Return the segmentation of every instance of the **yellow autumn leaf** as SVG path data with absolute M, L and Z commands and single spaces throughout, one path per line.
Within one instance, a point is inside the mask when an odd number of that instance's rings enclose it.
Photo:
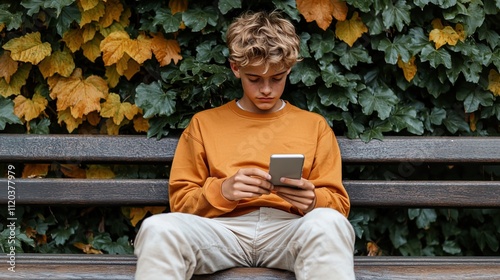
M 132 226 L 136 226 L 138 222 L 142 220 L 146 215 L 148 212 L 154 215 L 154 214 L 158 214 L 163 212 L 167 209 L 166 208 L 165 206 L 149 206 L 145 207 L 134 207 L 130 208 L 129 218 L 130 218 Z
M 129 124 L 130 121 L 126 119 L 122 120 L 123 121 L 119 124 L 118 125 L 114 123 L 115 122 L 111 119 L 106 119 L 105 126 L 104 124 L 101 128 L 101 134 L 114 135 L 119 135 L 119 132 L 120 128 L 128 124 Z
M 105 28 L 110 26 L 114 21 L 119 22 L 121 16 L 124 11 L 124 8 L 122 4 L 119 0 L 107 0 L 105 4 L 105 12 L 104 16 L 100 19 L 99 24 L 103 27 Z
M 110 179 L 115 178 L 115 174 L 114 173 L 109 166 L 99 165 L 90 165 L 88 169 L 86 171 L 86 178 L 95 179 Z
M 179 12 L 183 12 L 187 10 L 188 6 L 188 0 L 170 0 L 168 4 L 172 14 L 175 14 Z
M 103 59 L 105 66 L 109 66 L 118 62 L 122 58 L 125 53 L 126 47 L 130 40 L 128 33 L 124 31 L 118 31 L 110 34 L 101 41 L 100 48 L 103 54 Z
M 165 66 L 171 63 L 172 59 L 176 65 L 182 58 L 180 54 L 180 47 L 178 41 L 174 40 L 168 40 L 160 33 L 157 34 L 152 34 L 153 38 L 151 40 L 151 47 L 154 54 L 161 67 L 162 66 Z
M 95 62 L 96 59 L 101 56 L 100 45 L 102 39 L 101 35 L 94 37 L 92 40 L 87 42 L 81 46 L 84 56 L 92 62 Z
M 86 24 L 82 29 L 81 35 L 82 37 L 82 43 L 86 43 L 94 38 L 97 32 L 97 29 L 95 25 L 93 24 Z
M 134 40 L 130 40 L 128 44 L 127 45 L 125 50 L 128 55 L 138 63 L 141 64 L 152 57 L 151 43 L 151 39 L 147 37 L 143 34 L 141 34 Z
M 317 24 L 321 29 L 326 30 L 330 25 L 333 19 L 334 18 L 340 21 L 344 21 L 346 18 L 348 10 L 347 4 L 343 1 L 339 0 L 297 0 L 296 3 L 298 11 L 303 15 L 307 22 L 316 21 Z
M 5 26 L 5 23 L 0 23 L 0 32 L 4 30 Z
M 45 79 L 57 73 L 64 77 L 69 77 L 73 72 L 75 68 L 75 64 L 72 55 L 67 51 L 56 51 L 46 58 L 39 64 L 39 68 Z
M 140 64 L 134 60 L 130 59 L 127 64 L 127 67 L 123 74 L 129 81 L 133 78 L 132 77 L 140 71 Z
M 409 82 L 413 79 L 417 72 L 417 67 L 415 63 L 415 58 L 413 55 L 408 62 L 404 62 L 401 58 L 402 57 L 398 57 L 398 61 L 397 63 L 398 67 L 402 69 L 406 80 Z
M 22 174 L 22 178 L 45 178 L 48 173 L 50 164 L 25 164 L 23 170 Z
M 368 29 L 359 16 L 357 12 L 354 12 L 352 17 L 350 20 L 342 21 L 337 22 L 336 27 L 335 33 L 338 38 L 346 43 L 351 47 L 357 39 L 361 37 L 363 33 L 368 32 Z
M 492 69 L 491 69 L 488 76 L 488 90 L 489 90 L 496 96 L 500 96 L 500 75 L 496 70 Z
M 66 45 L 73 53 L 79 50 L 81 47 L 83 43 L 83 34 L 84 30 L 82 29 L 73 29 L 64 33 L 62 40 Z
M 73 244 L 76 248 L 80 249 L 86 254 L 103 254 L 103 252 L 99 250 L 94 248 L 91 244 L 85 244 L 81 242 L 77 242 Z
M 25 63 L 20 66 L 16 72 L 11 76 L 9 84 L 4 78 L 0 78 L 0 95 L 4 97 L 8 97 L 12 95 L 19 95 L 21 92 L 21 88 L 25 85 L 30 73 L 32 67 L 30 63 Z
M 97 5 L 91 9 L 81 11 L 81 14 L 80 27 L 82 27 L 89 23 L 94 22 L 92 21 L 98 22 L 101 17 L 105 15 L 105 5 L 100 0 Z
M 458 23 L 457 25 L 456 23 L 455 30 L 459 37 L 459 40 L 462 42 L 464 42 L 466 38 L 466 35 L 465 30 L 462 24 Z
M 118 83 L 121 76 L 117 71 L 116 66 L 117 65 L 112 65 L 110 66 L 106 66 L 106 70 L 105 77 L 106 75 L 106 80 L 110 88 L 115 88 Z
M 64 122 L 69 133 L 72 133 L 78 126 L 82 124 L 83 120 L 82 118 L 75 118 L 72 116 L 70 108 L 67 109 L 62 111 L 58 111 L 58 124 L 60 124 L 60 125 Z
M 442 25 L 441 19 L 437 18 L 433 19 L 435 20 L 432 20 L 431 24 L 434 30 L 435 29 L 443 29 L 444 27 L 443 23 Z
M 470 113 L 468 116 L 469 126 L 471 131 L 475 132 L 477 129 L 477 123 L 478 119 L 475 114 L 476 113 Z
M 446 44 L 453 45 L 453 47 L 457 43 L 460 38 L 460 37 L 454 29 L 451 26 L 447 26 L 442 29 L 434 29 L 430 32 L 429 36 L 429 40 L 435 42 L 435 46 L 437 50 L 441 47 Z
M 134 118 L 133 122 L 135 131 L 139 133 L 142 132 L 148 132 L 149 128 L 149 120 L 144 118 L 142 114 L 143 113 L 141 113 Z
M 80 68 L 77 68 L 70 77 L 51 76 L 48 81 L 51 99 L 57 99 L 57 111 L 63 111 L 70 107 L 72 116 L 75 118 L 81 118 L 85 115 L 93 111 L 100 111 L 100 100 L 105 99 L 108 93 L 108 87 L 105 80 L 98 76 L 92 75 L 86 78 L 82 77 L 82 72 Z
M 101 106 L 101 111 L 100 116 L 107 118 L 112 118 L 114 123 L 117 125 L 119 125 L 125 117 L 126 118 L 131 121 L 138 112 L 138 107 L 128 102 L 121 102 L 119 95 L 114 93 L 109 93 L 106 101 Z
M 42 43 L 41 38 L 41 34 L 38 32 L 34 32 L 18 38 L 11 39 L 5 44 L 3 46 L 4 49 L 11 51 L 11 58 L 16 61 L 29 62 L 36 65 L 46 57 L 50 55 L 52 50 L 49 42 Z
M 17 96 L 14 100 L 14 114 L 20 118 L 25 120 L 29 122 L 33 119 L 38 118 L 41 113 L 45 111 L 46 107 L 48 104 L 48 100 L 39 93 L 35 93 L 32 99 L 28 99 L 22 95 Z
M 92 9 L 97 6 L 100 1 L 98 0 L 79 0 L 78 2 L 80 7 L 81 7 L 83 11 L 86 11 Z
M 10 83 L 10 79 L 13 74 L 17 72 L 18 66 L 18 62 L 14 60 L 10 57 L 10 52 L 8 51 L 4 51 L 0 57 L 0 78 L 4 78 L 7 84 Z

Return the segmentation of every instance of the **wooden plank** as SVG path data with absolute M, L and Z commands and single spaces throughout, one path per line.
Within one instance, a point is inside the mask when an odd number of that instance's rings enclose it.
M 0 134 L 0 161 L 5 163 L 22 162 L 52 162 L 67 163 L 96 162 L 141 162 L 145 163 L 166 162 L 171 161 L 174 154 L 177 143 L 177 138 L 164 138 L 160 140 L 153 138 L 148 139 L 144 136 L 128 136 L 122 135 L 118 136 L 96 135 L 35 135 L 13 134 Z
M 160 140 L 148 139 L 144 136 L 122 135 L 118 136 L 96 135 L 36 135 L 14 134 L 0 134 L 0 161 L 8 163 L 13 162 L 32 162 L 37 161 L 71 163 L 76 163 L 88 161 L 99 162 L 119 161 L 126 162 L 169 162 L 173 157 L 178 140 L 174 137 L 166 137 Z M 418 136 L 400 137 L 393 137 L 387 136 L 383 141 L 375 140 L 365 143 L 358 139 L 348 139 L 344 137 L 338 137 L 338 142 L 341 149 L 343 161 L 347 163 L 362 162 L 404 162 L 415 161 L 438 162 L 481 162 L 496 163 L 500 162 L 500 137 L 422 137 Z
M 355 257 L 355 266 L 356 280 L 416 279 L 448 279 L 452 280 L 489 279 L 500 279 L 500 257 Z M 123 279 L 132 280 L 135 269 L 135 257 L 131 255 L 116 256 L 112 255 L 37 254 L 17 254 L 16 259 L 16 273 L 8 273 L 8 279 L 113 279 Z M 287 279 L 294 279 L 293 274 L 283 271 L 258 268 L 235 268 L 208 276 L 199 276 L 193 279 L 215 280 L 220 279 L 250 279 L 254 280 Z M 0 262 L 7 264 L 7 256 L 3 253 L 0 257 Z M 6 271 L 3 275 L 7 276 Z
M 345 180 L 344 184 L 348 192 L 353 206 L 366 207 L 477 207 L 500 207 L 500 181 L 391 181 Z M 53 179 L 47 178 L 45 179 L 16 179 L 16 204 L 23 205 L 168 205 L 168 179 Z M 0 192 L 0 203 L 7 204 L 7 192 Z M 6 179 L 0 179 L 0 185 L 7 185 Z

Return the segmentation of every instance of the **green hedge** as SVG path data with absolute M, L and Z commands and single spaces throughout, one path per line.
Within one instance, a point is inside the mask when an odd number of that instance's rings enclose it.
M 231 20 L 245 10 L 281 10 L 295 25 L 302 41 L 301 55 L 305 59 L 292 70 L 284 97 L 297 106 L 323 114 L 337 134 L 365 140 L 382 139 L 384 135 L 498 135 L 500 114 L 500 67 L 500 0 L 468 1 L 463 0 L 367 1 L 316 1 L 317 7 L 304 0 L 246 1 L 237 0 L 197 1 L 70 0 L 52 1 L 23 0 L 18 3 L 0 4 L 0 131 L 10 133 L 61 133 L 142 134 L 159 138 L 182 130 L 195 112 L 218 105 L 241 95 L 239 85 L 228 68 L 224 33 Z M 488 209 L 354 209 L 350 218 L 356 229 L 358 254 L 439 255 L 498 254 L 500 231 L 500 211 Z M 136 229 L 130 220 L 132 209 L 18 207 L 22 224 L 19 229 L 20 251 L 130 253 Z M 418 176 L 436 177 L 498 179 L 499 167 L 476 167 L 420 165 L 406 179 Z M 24 175 L 61 176 L 89 176 L 91 168 L 54 165 L 25 167 Z M 346 179 L 358 177 L 384 179 L 384 175 L 393 174 L 402 177 L 396 166 L 383 167 L 363 166 L 344 170 Z M 126 172 L 114 166 L 101 168 L 113 176 L 125 176 Z M 2 221 L 0 240 L 1 248 L 6 249 L 8 231 Z M 135 170 L 136 177 L 164 176 L 165 171 L 150 175 L 147 171 Z

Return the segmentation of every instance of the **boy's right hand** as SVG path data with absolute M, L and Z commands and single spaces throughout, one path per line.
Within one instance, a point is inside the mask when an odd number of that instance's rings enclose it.
M 270 180 L 270 175 L 266 172 L 260 169 L 256 168 L 244 168 L 239 170 L 232 176 L 226 179 L 222 184 L 222 193 L 225 198 L 231 201 L 237 201 L 242 199 L 249 198 L 258 197 L 264 194 L 269 194 L 274 186 L 267 180 Z

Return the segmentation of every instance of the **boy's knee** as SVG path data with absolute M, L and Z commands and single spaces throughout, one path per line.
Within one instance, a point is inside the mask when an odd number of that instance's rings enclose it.
M 346 235 L 350 237 L 354 238 L 354 231 L 348 219 L 344 216 L 338 211 L 330 208 L 316 208 L 304 216 L 304 221 L 303 226 L 306 228 L 313 228 L 316 230 L 324 231 L 326 235 L 336 234 L 337 235 Z

